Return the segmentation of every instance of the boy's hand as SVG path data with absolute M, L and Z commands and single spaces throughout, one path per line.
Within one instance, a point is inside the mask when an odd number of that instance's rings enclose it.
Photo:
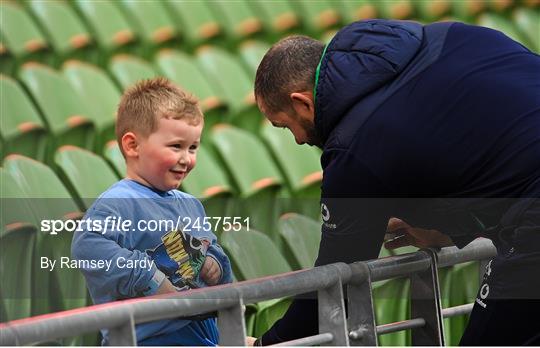
M 216 285 L 221 277 L 221 273 L 220 268 L 216 260 L 212 257 L 206 256 L 205 261 L 201 270 L 200 274 L 201 278 L 206 284 L 211 286 Z
M 167 278 L 165 278 L 157 290 L 156 295 L 158 295 L 168 293 L 176 292 L 177 290 Z
M 387 233 L 395 233 L 396 235 L 393 239 L 386 241 L 384 245 L 388 250 L 411 245 L 420 248 L 435 247 L 439 248 L 454 245 L 451 239 L 446 235 L 436 230 L 430 230 L 412 227 L 405 222 L 397 218 L 392 217 L 388 222 Z

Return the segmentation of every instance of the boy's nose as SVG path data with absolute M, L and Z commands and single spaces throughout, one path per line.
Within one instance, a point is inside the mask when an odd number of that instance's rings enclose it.
M 188 165 L 189 163 L 189 156 L 186 154 L 181 154 L 179 158 L 178 163 L 184 165 Z

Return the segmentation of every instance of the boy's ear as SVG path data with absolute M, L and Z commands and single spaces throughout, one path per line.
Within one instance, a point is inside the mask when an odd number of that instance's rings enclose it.
M 126 157 L 137 157 L 138 155 L 138 141 L 136 135 L 132 132 L 126 132 L 122 137 L 121 141 L 122 145 L 122 149 Z

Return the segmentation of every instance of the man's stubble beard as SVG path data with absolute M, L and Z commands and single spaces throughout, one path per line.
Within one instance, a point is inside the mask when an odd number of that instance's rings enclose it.
M 306 143 L 311 146 L 315 146 L 320 148 L 320 149 L 324 148 L 320 137 L 313 123 L 308 121 L 302 121 L 302 126 L 304 129 L 306 133 L 307 138 Z

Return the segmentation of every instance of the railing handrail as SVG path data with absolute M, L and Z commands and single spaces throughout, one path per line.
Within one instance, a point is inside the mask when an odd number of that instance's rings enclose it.
M 230 308 L 239 302 L 246 304 L 276 298 L 291 296 L 332 287 L 339 282 L 343 285 L 364 282 L 371 277 L 370 281 L 383 280 L 410 274 L 428 269 L 431 265 L 430 256 L 425 250 L 413 253 L 351 264 L 338 263 L 225 285 L 176 293 L 98 305 L 7 322 L 0 325 L 0 345 L 19 345 L 79 335 L 104 329 L 119 327 L 129 322 L 137 324 L 150 321 L 178 317 L 180 312 L 182 316 L 191 316 Z M 438 266 L 442 267 L 470 261 L 488 259 L 497 253 L 490 240 L 478 239 L 463 249 L 445 248 L 437 253 Z M 360 263 L 368 266 L 359 267 Z

